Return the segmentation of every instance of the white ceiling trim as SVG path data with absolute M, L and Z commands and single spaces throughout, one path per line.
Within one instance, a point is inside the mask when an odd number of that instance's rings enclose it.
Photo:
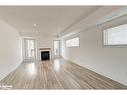
M 57 36 L 60 38 L 61 37 L 65 37 L 63 36 L 74 34 L 86 29 L 90 28 L 97 25 L 110 21 L 119 17 L 127 14 L 127 7 L 113 6 L 115 7 L 108 6 L 104 6 L 106 7 L 102 7 L 98 9 L 94 12 L 88 16 L 79 20 L 79 22 L 78 20 L 76 24 L 75 22 L 75 24 L 64 31 L 60 32 Z

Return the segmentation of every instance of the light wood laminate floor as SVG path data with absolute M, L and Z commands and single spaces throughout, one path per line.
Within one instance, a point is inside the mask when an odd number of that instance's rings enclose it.
M 10 89 L 127 89 L 127 87 L 121 84 L 110 79 L 100 75 L 96 73 L 85 68 L 70 62 L 64 59 L 60 58 L 58 59 L 57 59 L 49 61 L 44 61 L 33 63 L 35 62 L 27 62 L 22 64 L 14 71 L 1 81 L 0 82 L 1 85 L 12 85 L 12 88 Z

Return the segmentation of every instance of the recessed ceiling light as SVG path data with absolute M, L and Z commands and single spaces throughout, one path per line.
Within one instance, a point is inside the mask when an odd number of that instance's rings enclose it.
M 36 25 L 38 24 L 34 24 L 34 27 L 38 26 Z

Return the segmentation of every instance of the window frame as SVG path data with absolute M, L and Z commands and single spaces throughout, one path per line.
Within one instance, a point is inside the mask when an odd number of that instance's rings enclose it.
M 124 24 L 120 24 L 115 26 L 104 28 L 102 30 L 102 43 L 103 47 L 126 47 L 127 45 L 127 44 L 105 44 L 106 40 L 105 34 L 105 30 L 112 28 L 119 27 L 119 26 L 127 24 L 127 23 L 122 23 Z
M 80 46 L 80 37 L 78 36 L 74 37 L 73 37 L 65 40 L 65 44 L 66 48 L 79 48 Z M 67 41 L 75 38 L 78 38 L 79 40 L 79 46 L 74 46 L 68 47 L 67 45 Z

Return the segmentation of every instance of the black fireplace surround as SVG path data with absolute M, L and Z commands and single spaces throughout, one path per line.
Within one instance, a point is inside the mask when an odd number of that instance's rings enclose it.
M 49 51 L 41 51 L 41 58 L 42 62 L 44 60 L 49 60 L 50 59 L 50 55 Z

